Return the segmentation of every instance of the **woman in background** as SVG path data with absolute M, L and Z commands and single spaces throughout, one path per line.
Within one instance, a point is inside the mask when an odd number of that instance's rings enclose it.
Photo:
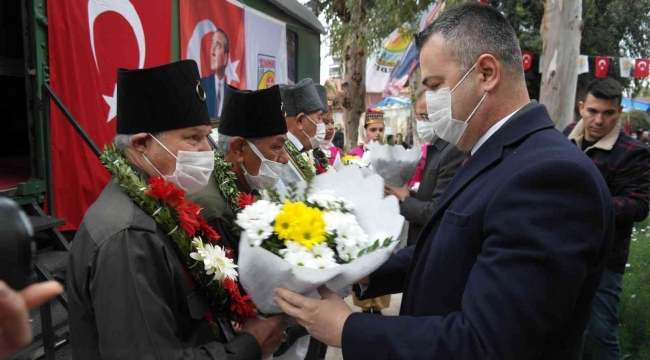
M 379 139 L 383 139 L 385 129 L 384 114 L 379 107 L 374 109 L 370 108 L 366 111 L 364 120 L 362 122 L 360 118 L 359 141 L 359 145 L 348 154 L 364 159 L 364 155 L 367 151 L 366 145 L 372 141 L 378 141 Z M 361 124 L 363 124 L 363 128 L 361 128 Z
M 332 110 L 330 102 L 328 100 L 329 113 L 323 114 L 322 120 L 326 127 L 326 132 L 324 140 L 320 144 L 320 148 L 329 160 L 330 165 L 333 165 L 337 155 L 343 157 L 343 150 L 340 148 L 332 144 L 333 139 L 335 134 L 335 129 Z

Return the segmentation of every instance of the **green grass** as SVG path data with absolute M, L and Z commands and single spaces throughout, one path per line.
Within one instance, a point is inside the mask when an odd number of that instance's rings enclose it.
M 632 237 L 629 260 L 624 279 L 619 312 L 620 318 L 619 334 L 623 357 L 627 360 L 650 360 L 650 217 L 643 222 L 636 224 Z

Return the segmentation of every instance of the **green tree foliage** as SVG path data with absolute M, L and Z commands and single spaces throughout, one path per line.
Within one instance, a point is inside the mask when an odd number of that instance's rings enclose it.
M 620 78 L 618 57 L 646 58 L 650 56 L 650 39 L 647 35 L 650 31 L 650 0 L 583 0 L 583 27 L 580 54 L 590 56 L 590 73 L 579 75 L 577 96 L 580 100 L 584 95 L 584 89 L 589 82 L 595 78 L 595 56 L 606 56 L 613 57 L 608 74 L 620 82 L 635 94 L 641 89 L 640 82 L 631 78 Z M 488 4 L 494 6 L 504 14 L 517 33 L 519 38 L 522 50 L 531 51 L 541 55 L 543 46 L 540 30 L 544 13 L 543 2 L 534 0 L 488 0 Z M 526 75 L 529 91 L 533 98 L 538 98 L 541 76 L 537 71 L 539 58 L 536 58 Z M 465 0 L 452 0 L 447 3 L 452 6 L 465 2 Z
M 650 116 L 646 112 L 639 110 L 632 110 L 629 112 L 630 126 L 631 130 L 635 131 L 640 128 L 645 129 L 650 129 Z M 620 119 L 622 128 L 625 128 L 626 123 L 628 116 L 628 112 L 622 113 Z
M 325 15 L 328 31 L 329 44 L 333 55 L 344 55 L 344 49 L 345 39 L 353 35 L 359 35 L 359 44 L 369 53 L 377 49 L 383 39 L 396 29 L 400 28 L 405 22 L 408 26 L 402 31 L 414 32 L 417 28 L 417 16 L 419 12 L 427 8 L 434 0 L 423 1 L 413 0 L 322 0 L 319 8 Z

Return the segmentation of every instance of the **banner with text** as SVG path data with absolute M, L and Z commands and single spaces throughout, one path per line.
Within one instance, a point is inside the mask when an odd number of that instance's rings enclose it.
M 248 89 L 265 89 L 277 84 L 286 84 L 288 80 L 287 75 L 287 57 L 286 34 L 286 27 L 285 23 L 274 19 L 256 10 L 246 7 L 245 12 L 246 47 L 247 59 L 246 65 L 248 77 L 247 79 L 248 85 Z
M 386 38 L 383 41 L 379 52 L 374 55 L 369 57 L 367 61 L 366 72 L 366 91 L 372 93 L 379 93 L 383 92 L 387 84 L 393 69 L 400 59 L 402 55 L 412 42 L 412 38 L 405 24 L 403 27 L 395 30 Z

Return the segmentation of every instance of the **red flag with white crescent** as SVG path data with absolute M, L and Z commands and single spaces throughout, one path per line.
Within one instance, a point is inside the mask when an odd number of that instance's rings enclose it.
M 608 57 L 597 57 L 596 60 L 596 71 L 595 73 L 596 77 L 601 78 L 606 77 L 609 69 L 610 63 L 610 58 Z
M 534 55 L 532 51 L 523 51 L 521 52 L 522 58 L 522 63 L 524 71 L 528 71 L 531 68 Z
M 650 71 L 649 67 L 650 63 L 650 59 L 642 58 L 635 60 L 635 78 L 645 78 L 649 76 L 650 76 Z
M 50 84 L 79 123 L 100 149 L 112 140 L 116 131 L 116 81 L 118 68 L 147 68 L 169 63 L 171 58 L 171 34 L 172 0 L 49 0 L 48 5 L 48 25 L 50 74 Z M 107 171 L 56 107 L 51 104 L 51 146 L 55 203 L 55 215 L 66 219 L 64 230 L 72 230 L 78 227 L 86 210 L 96 199 L 110 178 Z

